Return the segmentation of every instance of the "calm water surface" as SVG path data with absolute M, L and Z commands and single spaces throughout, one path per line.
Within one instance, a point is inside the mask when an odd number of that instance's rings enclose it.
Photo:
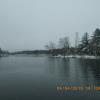
M 0 58 L 0 100 L 56 100 L 54 99 L 61 100 L 67 100 L 82 99 L 83 97 L 87 99 L 92 99 L 92 100 L 96 99 L 100 100 L 100 93 L 99 91 L 85 92 L 62 91 L 64 92 L 60 91 L 60 92 L 56 90 L 56 87 L 60 85 L 72 86 L 87 85 L 85 86 L 92 85 L 100 86 L 100 60 L 95 60 L 77 59 L 73 58 L 67 59 L 58 58 L 38 57 L 32 57 L 28 56 L 24 57 L 19 56 L 19 57 L 10 56 L 8 57 L 4 57 Z

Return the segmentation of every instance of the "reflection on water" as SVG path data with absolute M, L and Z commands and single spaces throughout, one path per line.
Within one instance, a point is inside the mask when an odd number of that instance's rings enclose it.
M 0 100 L 39 100 L 39 99 L 44 97 L 46 98 L 55 97 L 56 99 L 63 100 L 63 99 L 60 98 L 56 90 L 56 86 L 59 85 L 100 85 L 100 61 L 98 60 L 81 59 L 69 58 L 65 59 L 59 58 L 38 57 L 15 57 L 11 56 L 11 57 L 0 58 Z M 64 100 L 68 97 L 64 96 Z
M 48 64 L 48 72 L 52 74 L 50 75 L 53 75 L 53 78 L 55 75 L 58 79 L 59 77 L 59 80 L 64 80 L 65 82 L 65 83 L 77 85 L 77 84 L 84 85 L 92 85 L 90 84 L 98 85 L 96 84 L 100 85 L 100 61 L 98 60 L 80 59 L 76 59 L 72 58 L 68 59 L 52 58 L 48 58 L 47 60 Z
M 100 85 L 100 63 L 99 59 L 97 60 L 93 59 L 95 60 L 91 59 L 93 60 L 85 59 L 83 60 L 81 60 L 81 66 L 83 66 L 83 70 L 85 75 L 88 76 L 87 78 L 90 79 L 92 77 L 89 77 L 89 75 L 90 72 L 94 78 L 95 83 L 99 85 Z M 86 75 L 85 73 L 86 71 Z M 85 67 L 84 68 L 84 66 L 85 66 Z

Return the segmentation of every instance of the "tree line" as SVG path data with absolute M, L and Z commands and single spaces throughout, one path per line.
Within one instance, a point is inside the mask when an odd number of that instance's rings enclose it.
M 67 36 L 59 39 L 59 42 L 57 47 L 54 42 L 50 41 L 52 42 L 49 42 L 46 46 L 45 44 L 45 48 L 49 50 L 49 53 L 53 56 L 55 56 L 59 54 L 63 55 L 63 56 L 71 54 L 86 55 L 90 55 L 99 56 L 100 54 L 100 30 L 99 28 L 95 29 L 95 30 L 91 36 L 92 37 L 89 37 L 89 33 L 86 32 L 86 34 L 85 32 L 78 44 L 77 47 L 72 47 L 70 44 L 69 36 L 68 38 Z
M 5 56 L 9 54 L 11 54 L 7 51 L 5 51 L 0 48 L 0 57 Z

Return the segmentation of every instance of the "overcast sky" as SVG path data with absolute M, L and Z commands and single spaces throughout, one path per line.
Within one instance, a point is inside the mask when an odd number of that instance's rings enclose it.
M 11 51 L 19 50 L 23 50 L 40 49 L 44 49 L 44 45 L 48 43 L 50 41 L 57 43 L 61 37 L 69 36 L 70 38 L 71 44 L 74 45 L 75 41 L 75 33 L 78 32 L 79 32 L 80 37 L 85 33 L 83 32 L 88 32 L 91 34 L 95 29 L 96 28 L 100 28 L 100 0 L 0 0 L 0 47 L 3 49 Z

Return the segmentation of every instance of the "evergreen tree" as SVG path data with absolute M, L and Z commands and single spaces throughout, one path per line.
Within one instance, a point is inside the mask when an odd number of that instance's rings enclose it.
M 79 49 L 80 53 L 87 54 L 89 54 L 89 37 L 87 31 L 82 38 L 81 44 L 79 44 Z
M 93 54 L 96 55 L 100 55 L 100 29 L 97 28 L 94 33 L 92 37 L 91 45 L 92 51 L 93 49 Z

